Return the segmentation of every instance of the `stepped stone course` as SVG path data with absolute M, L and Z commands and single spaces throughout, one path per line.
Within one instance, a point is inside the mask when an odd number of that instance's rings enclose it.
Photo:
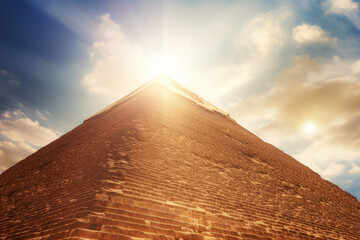
M 170 80 L 153 81 L 101 112 L 88 119 L 84 123 L 7 170 L 0 177 L 0 239 L 31 239 L 35 240 L 56 239 L 78 240 L 103 239 L 150 239 L 159 240 L 192 239 L 197 240 L 238 239 L 360 239 L 360 203 L 353 197 L 286 154 L 241 127 L 226 114 Z

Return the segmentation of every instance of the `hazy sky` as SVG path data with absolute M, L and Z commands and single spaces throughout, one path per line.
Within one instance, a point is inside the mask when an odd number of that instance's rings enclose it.
M 225 111 L 241 125 L 294 157 L 324 177 L 360 199 L 360 17 L 359 2 L 354 0 L 294 1 L 271 0 L 256 1 L 151 1 L 33 0 L 24 1 L 1 0 L 0 8 L 0 172 L 78 125 L 86 118 L 157 75 L 164 73 Z

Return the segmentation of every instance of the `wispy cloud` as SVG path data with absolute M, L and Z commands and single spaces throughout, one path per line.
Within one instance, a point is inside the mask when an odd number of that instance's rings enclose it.
M 112 21 L 109 14 L 106 14 L 99 17 L 100 23 L 98 27 L 98 40 L 92 46 L 89 52 L 93 66 L 91 72 L 84 76 L 82 83 L 90 92 L 101 94 L 107 94 L 120 96 L 130 91 L 140 84 L 143 80 L 143 53 L 141 48 L 130 41 L 122 31 L 119 25 Z
M 35 113 L 38 118 L 44 120 L 44 121 L 48 121 L 49 120 L 47 116 L 48 116 L 51 114 L 47 111 L 40 112 L 39 110 L 35 110 L 37 111 Z
M 26 114 L 20 110 L 18 109 L 16 110 L 10 111 L 6 111 L 1 114 L 2 118 L 7 119 L 15 119 L 19 118 L 26 117 Z
M 16 78 L 14 75 L 7 71 L 2 69 L 2 71 L 0 68 L 0 85 L 2 88 L 6 88 L 15 87 L 19 85 L 20 83 Z
M 354 0 L 327 0 L 322 3 L 322 4 L 327 14 L 333 13 L 336 14 L 347 14 L 350 12 L 357 11 L 359 7 L 358 8 L 358 3 L 353 1 Z
M 245 51 L 247 57 L 239 61 L 231 59 L 227 62 L 216 66 L 205 72 L 201 72 L 200 81 L 195 81 L 196 86 L 193 88 L 205 92 L 201 94 L 208 99 L 213 99 L 217 101 L 222 97 L 232 91 L 252 81 L 256 80 L 259 76 L 273 67 L 279 56 L 279 53 L 287 42 L 288 38 L 284 27 L 289 19 L 292 17 L 292 10 L 284 7 L 261 14 L 257 14 L 242 25 L 238 26 L 236 31 L 238 32 L 234 46 L 232 58 L 243 58 Z M 189 76 L 189 79 L 199 79 L 199 76 Z M 257 67 L 261 64 L 262 68 Z
M 359 30 L 360 28 L 359 3 L 358 5 L 358 3 L 352 0 L 327 0 L 322 3 L 322 6 L 325 12 L 325 14 L 334 14 L 343 15 L 347 17 Z

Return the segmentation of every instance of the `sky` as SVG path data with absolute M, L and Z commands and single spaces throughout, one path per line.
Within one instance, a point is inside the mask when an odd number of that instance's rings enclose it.
M 72 1 L 68 0 L 1 0 L 0 5 L 0 173 L 6 169 L 80 124 L 85 119 L 160 74 L 165 74 L 226 112 L 241 125 L 268 142 L 279 148 L 360 200 L 360 2 L 356 0 L 293 1 L 289 0 L 219 1 L 209 0 L 195 1 L 105 0 L 101 1 L 87 0 Z

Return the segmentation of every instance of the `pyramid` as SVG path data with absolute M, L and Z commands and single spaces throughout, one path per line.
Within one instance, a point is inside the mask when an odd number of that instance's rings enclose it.
M 209 239 L 360 239 L 360 203 L 352 196 L 335 185 L 323 179 L 317 174 L 280 150 L 265 142 L 240 126 L 225 113 L 165 76 L 153 80 L 86 120 L 79 126 L 7 170 L 0 177 L 0 239 L 83 239 L 193 239 L 198 240 Z

